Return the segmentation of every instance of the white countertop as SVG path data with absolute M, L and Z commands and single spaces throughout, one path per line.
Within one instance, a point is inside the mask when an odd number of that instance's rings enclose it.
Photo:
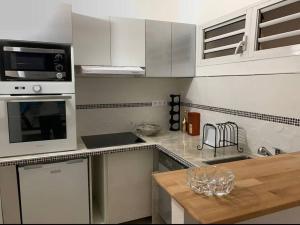
M 236 147 L 234 147 L 223 149 L 217 149 L 217 158 L 214 157 L 214 149 L 204 146 L 204 149 L 201 151 L 197 150 L 197 146 L 201 143 L 202 136 L 196 136 L 194 137 L 182 132 L 165 132 L 155 137 L 142 137 L 146 142 L 158 145 L 177 155 L 178 157 L 182 158 L 187 161 L 196 166 L 200 166 L 203 165 L 203 162 L 211 160 L 228 158 L 238 156 L 245 155 L 249 156 L 250 154 L 246 152 L 240 154 L 236 149 Z
M 158 136 L 152 137 L 146 137 L 142 136 L 146 143 L 122 146 L 118 146 L 95 149 L 87 149 L 81 139 L 80 137 L 78 140 L 78 149 L 74 151 L 69 151 L 52 153 L 33 155 L 4 158 L 0 158 L 0 166 L 19 165 L 34 164 L 36 163 L 51 162 L 63 160 L 70 160 L 82 157 L 118 152 L 157 148 L 186 161 L 193 165 L 198 166 L 203 165 L 203 162 L 215 159 L 245 155 L 250 155 L 246 153 L 238 153 L 236 149 L 232 148 L 222 149 L 217 149 L 217 158 L 214 158 L 214 149 L 205 148 L 201 151 L 197 150 L 197 145 L 199 145 L 201 140 L 200 136 L 193 137 L 181 132 L 167 132 L 161 132 Z

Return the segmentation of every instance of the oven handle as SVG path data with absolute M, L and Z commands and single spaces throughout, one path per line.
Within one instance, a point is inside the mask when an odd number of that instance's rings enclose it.
M 0 97 L 0 100 L 5 101 L 11 101 L 34 100 L 68 100 L 72 99 L 72 96 L 67 96 L 61 95 L 57 96 L 51 95 L 43 95 L 39 96 L 10 96 Z
M 4 46 L 3 51 L 6 52 L 16 52 L 33 53 L 43 53 L 50 54 L 48 53 L 55 54 L 65 54 L 65 50 L 61 49 L 50 49 L 36 48 L 20 47 L 16 47 Z

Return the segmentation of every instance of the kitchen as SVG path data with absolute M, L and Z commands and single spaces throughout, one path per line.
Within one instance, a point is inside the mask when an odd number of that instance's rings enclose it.
M 133 221 L 153 223 L 221 223 L 299 223 L 297 216 L 300 199 L 297 194 L 297 180 L 287 174 L 298 177 L 297 153 L 300 142 L 299 98 L 297 94 L 300 70 L 299 65 L 299 0 L 251 0 L 242 2 L 237 0 L 209 0 L 204 1 L 156 0 L 50 0 L 45 1 L 31 0 L 1 0 L 0 17 L 0 72 L 0 152 L 0 200 L 1 206 L 0 223 L 70 223 L 113 224 Z M 226 163 L 219 166 L 232 170 L 235 176 L 235 187 L 229 195 L 220 199 L 194 193 L 187 184 L 187 169 L 195 167 L 201 169 L 215 163 Z M 238 126 L 228 137 L 235 139 L 228 146 L 215 142 L 213 132 L 228 126 L 227 120 Z M 159 133 L 155 136 L 144 135 L 153 122 Z M 196 113 L 195 123 L 182 123 L 185 118 L 188 122 L 191 112 Z M 175 126 L 170 131 L 170 110 Z M 180 96 L 172 104 L 170 95 Z M 213 129 L 205 130 L 205 124 L 212 124 Z M 249 205 L 238 204 L 240 199 L 244 199 Z M 198 128 L 195 136 L 188 135 Z

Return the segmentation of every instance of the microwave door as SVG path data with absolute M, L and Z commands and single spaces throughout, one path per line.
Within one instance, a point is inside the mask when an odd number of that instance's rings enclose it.
M 16 47 L 12 47 L 4 46 L 3 51 L 4 72 L 5 80 L 12 81 L 12 80 L 19 81 L 61 81 L 70 80 L 67 76 L 68 68 L 68 57 L 66 54 L 66 50 L 60 49 L 50 49 L 36 48 Z

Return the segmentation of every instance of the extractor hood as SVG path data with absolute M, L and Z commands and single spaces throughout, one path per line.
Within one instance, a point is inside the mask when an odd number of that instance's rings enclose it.
M 80 71 L 82 75 L 125 75 L 140 76 L 144 76 L 145 74 L 145 68 L 141 67 L 115 66 L 80 66 Z

